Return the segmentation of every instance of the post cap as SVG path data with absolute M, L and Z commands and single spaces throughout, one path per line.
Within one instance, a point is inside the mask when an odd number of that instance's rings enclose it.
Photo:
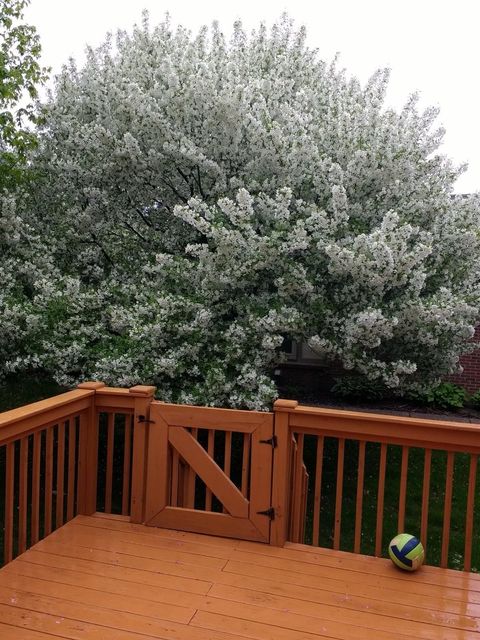
M 277 399 L 274 403 L 274 409 L 275 411 L 282 410 L 286 411 L 294 409 L 298 406 L 298 401 L 294 400 L 281 399 Z
M 81 389 L 96 390 L 102 388 L 106 386 L 104 382 L 86 381 L 88 382 L 84 382 L 77 385 L 77 388 Z
M 155 386 L 137 385 L 129 388 L 129 393 L 135 396 L 140 396 L 149 397 L 154 396 L 156 390 Z

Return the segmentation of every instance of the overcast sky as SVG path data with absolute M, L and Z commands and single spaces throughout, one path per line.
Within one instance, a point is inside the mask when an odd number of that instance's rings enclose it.
M 26 14 L 28 21 L 36 26 L 41 36 L 43 51 L 43 62 L 55 71 L 71 56 L 82 62 L 86 43 L 94 45 L 102 42 L 107 31 L 130 27 L 140 18 L 143 7 L 149 10 L 152 23 L 160 21 L 167 10 L 174 24 L 182 24 L 196 31 L 202 25 L 217 19 L 228 34 L 234 20 L 240 17 L 248 29 L 263 20 L 270 24 L 285 10 L 299 23 L 307 25 L 309 45 L 319 49 L 320 57 L 329 60 L 339 51 L 342 65 L 363 82 L 381 65 L 392 69 L 389 97 L 389 104 L 400 107 L 412 91 L 420 91 L 423 104 L 439 105 L 441 109 L 439 121 L 447 130 L 443 151 L 457 162 L 467 161 L 470 169 L 457 181 L 458 192 L 480 191 L 480 73 L 480 0 L 285 0 L 278 2 L 271 0 L 244 0 L 237 2 L 214 0 L 163 0 L 33 0 Z

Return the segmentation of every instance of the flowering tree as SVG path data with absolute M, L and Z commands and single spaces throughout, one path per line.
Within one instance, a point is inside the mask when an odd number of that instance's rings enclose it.
M 215 25 L 193 37 L 183 29 L 171 30 L 168 20 L 153 30 L 147 23 L 90 53 L 81 71 L 72 63 L 57 77 L 56 88 L 45 106 L 40 148 L 32 160 L 40 180 L 21 214 L 44 247 L 42 269 L 37 268 L 20 312 L 29 318 L 24 348 L 6 362 L 6 371 L 28 366 L 46 366 L 63 383 L 94 376 L 117 384 L 156 383 L 163 399 L 264 409 L 276 394 L 270 374 L 285 335 L 307 340 L 314 350 L 341 361 L 345 367 L 399 391 L 456 369 L 459 354 L 466 351 L 479 310 L 480 201 L 476 198 L 452 198 L 453 185 L 461 170 L 438 152 L 443 132 L 433 126 L 437 113 L 432 108 L 420 113 L 414 95 L 399 113 L 383 106 L 389 73 L 379 70 L 364 87 L 333 65 L 326 65 L 305 43 L 305 31 L 295 31 L 286 17 L 267 32 L 263 26 L 248 37 L 237 23 L 229 43 Z

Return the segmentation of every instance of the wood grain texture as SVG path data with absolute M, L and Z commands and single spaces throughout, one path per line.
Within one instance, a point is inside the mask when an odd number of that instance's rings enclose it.
M 77 640 L 143 640 L 151 638 L 166 640 L 316 640 L 324 639 L 352 640 L 404 640 L 411 637 L 426 640 L 477 640 L 480 622 L 480 580 L 478 576 L 440 568 L 424 567 L 413 575 L 401 573 L 387 560 L 289 543 L 283 548 L 180 531 L 153 529 L 129 522 L 125 518 L 78 516 L 0 570 L 0 637 L 9 640 L 57 640 L 62 637 Z

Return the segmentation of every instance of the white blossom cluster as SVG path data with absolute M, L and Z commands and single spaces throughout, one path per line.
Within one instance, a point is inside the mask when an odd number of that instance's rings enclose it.
M 284 18 L 269 32 L 262 26 L 248 36 L 238 22 L 228 43 L 216 25 L 193 36 L 183 28 L 172 29 L 168 20 L 152 29 L 147 20 L 130 35 L 123 32 L 90 54 L 83 70 L 72 63 L 63 70 L 43 111 L 39 148 L 30 161 L 37 179 L 28 193 L 5 195 L 0 216 L 0 372 L 45 367 L 62 383 L 94 377 L 118 385 L 157 384 L 161 398 L 183 402 L 266 409 L 277 393 L 271 376 L 284 336 L 307 340 L 311 347 L 362 375 L 399 391 L 456 370 L 460 353 L 467 351 L 480 308 L 480 197 L 453 198 L 453 185 L 461 170 L 438 152 L 443 132 L 435 127 L 436 110 L 419 111 L 415 95 L 399 114 L 383 106 L 389 73 L 379 70 L 364 87 L 305 46 L 305 34 Z

